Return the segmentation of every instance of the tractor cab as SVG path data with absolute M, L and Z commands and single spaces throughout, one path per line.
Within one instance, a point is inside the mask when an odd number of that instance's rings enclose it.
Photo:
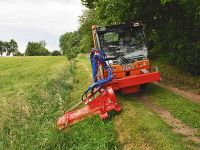
M 92 27 L 93 31 L 93 35 L 94 43 L 95 48 L 99 49 L 105 52 L 106 56 L 106 60 L 109 65 L 111 66 L 113 74 L 114 74 L 114 79 L 120 79 L 128 77 L 133 76 L 149 73 L 151 71 L 150 66 L 150 62 L 147 57 L 148 53 L 147 47 L 146 40 L 143 28 L 144 28 L 141 22 L 137 22 L 135 23 L 129 23 L 109 26 L 103 27 L 94 26 Z M 107 77 L 107 71 L 102 71 L 103 77 Z
M 145 34 L 144 33 L 142 24 L 138 22 L 139 23 L 133 23 L 116 25 L 103 27 L 96 27 L 96 30 L 94 30 L 96 37 L 94 43 L 95 41 L 96 48 L 102 50 L 106 53 L 107 59 L 110 65 L 115 64 L 126 65 L 137 61 L 138 60 L 147 59 L 147 54 L 148 54 L 147 50 Z

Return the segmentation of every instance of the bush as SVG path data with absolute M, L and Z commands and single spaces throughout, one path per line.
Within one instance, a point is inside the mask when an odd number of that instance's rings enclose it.
M 57 50 L 54 50 L 51 54 L 51 56 L 61 56 L 61 52 Z
M 18 51 L 19 52 L 15 52 L 17 53 L 13 55 L 15 56 L 22 56 L 22 53 Z
M 39 42 L 28 42 L 28 43 L 25 54 L 27 56 L 46 56 L 50 55 L 50 51 L 49 53 L 48 49 L 45 48 L 46 44 L 45 41 L 41 41 Z
M 182 68 L 186 71 L 193 74 L 197 74 L 200 75 L 200 45 L 196 44 L 195 45 L 189 44 L 187 45 L 189 46 L 183 47 L 185 48 L 181 50 L 179 54 L 178 56 L 177 54 L 178 60 L 177 58 L 176 62 L 178 65 L 178 66 Z

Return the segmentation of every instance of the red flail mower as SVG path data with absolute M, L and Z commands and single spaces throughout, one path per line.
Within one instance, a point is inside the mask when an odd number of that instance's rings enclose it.
M 140 86 L 148 83 L 160 81 L 160 74 L 157 70 L 153 72 L 151 69 L 151 65 L 148 56 L 148 51 L 143 26 L 139 21 L 135 23 L 126 23 L 122 24 L 103 27 L 93 25 L 92 29 L 94 44 L 95 48 L 91 50 L 90 55 L 90 59 L 92 68 L 93 80 L 93 84 L 86 90 L 82 96 L 82 101 L 68 111 L 64 113 L 64 115 L 58 119 L 57 126 L 59 129 L 63 129 L 90 116 L 96 115 L 100 115 L 101 119 L 105 119 L 109 117 L 108 114 L 109 111 L 114 110 L 118 113 L 121 109 L 117 101 L 114 91 L 120 91 L 126 94 L 134 93 L 135 92 L 140 92 Z M 82 108 L 78 108 L 76 107 L 81 104 L 86 105 Z

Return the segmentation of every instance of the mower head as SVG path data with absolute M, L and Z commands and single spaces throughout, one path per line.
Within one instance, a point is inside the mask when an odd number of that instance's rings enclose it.
M 112 110 L 114 110 L 118 112 L 121 110 L 116 100 L 116 96 L 115 96 L 114 92 L 111 87 L 107 87 L 106 89 L 102 89 L 98 90 L 98 94 L 99 94 L 95 99 L 94 97 L 90 95 L 91 96 L 85 95 L 87 96 L 82 103 L 86 104 L 86 106 L 82 108 L 75 110 L 69 111 L 64 113 L 64 115 L 58 119 L 57 124 L 58 129 L 62 129 L 67 128 L 67 127 L 88 117 L 96 115 L 99 115 L 101 119 L 105 119 L 108 118 L 108 112 Z

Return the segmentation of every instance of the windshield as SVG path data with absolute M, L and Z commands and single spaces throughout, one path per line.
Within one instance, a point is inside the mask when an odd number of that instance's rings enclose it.
M 108 58 L 113 59 L 118 59 L 122 57 L 126 59 L 131 59 L 131 60 L 136 58 L 147 57 L 147 50 L 145 42 L 145 38 L 141 27 L 136 27 L 133 29 L 124 29 L 122 30 L 120 29 L 112 31 L 105 31 L 99 35 L 99 40 L 102 51 L 103 49 L 107 55 Z

